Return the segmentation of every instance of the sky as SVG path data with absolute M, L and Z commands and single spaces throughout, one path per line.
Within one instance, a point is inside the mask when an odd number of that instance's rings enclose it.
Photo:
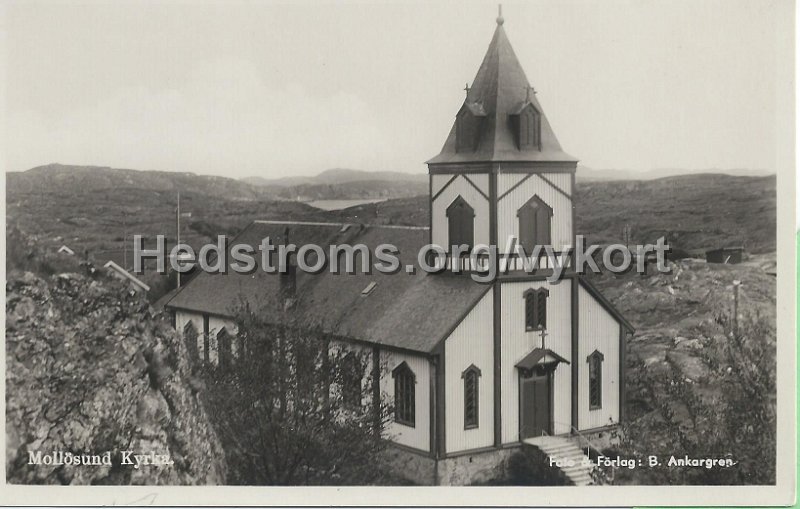
M 155 2 L 32 2 L 4 2 L 0 23 L 4 38 L 4 156 L 6 171 L 18 171 L 53 162 L 224 175 L 229 177 L 310 175 L 332 167 L 411 172 L 426 172 L 424 162 L 439 152 L 464 97 L 464 85 L 472 82 L 495 29 L 497 2 Z M 660 168 L 693 169 L 780 169 L 781 130 L 793 108 L 792 13 L 789 0 L 605 0 L 534 1 L 503 3 L 506 32 L 564 149 L 590 168 L 645 171 Z

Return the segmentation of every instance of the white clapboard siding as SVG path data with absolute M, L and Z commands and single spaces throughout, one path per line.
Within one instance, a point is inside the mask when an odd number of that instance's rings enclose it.
M 579 293 L 579 356 L 577 360 L 579 368 L 579 428 L 583 430 L 595 428 L 619 422 L 619 355 L 620 325 L 610 313 L 590 294 L 580 286 Z M 589 383 L 587 358 L 596 348 L 605 356 L 602 365 L 602 408 L 589 411 Z
M 390 402 L 394 402 L 394 380 L 392 376 L 392 371 L 405 360 L 416 376 L 415 394 L 415 423 L 414 427 L 394 422 L 392 415 L 386 429 L 386 436 L 394 442 L 426 452 L 430 450 L 430 361 L 425 357 L 402 353 L 382 351 L 381 356 L 382 369 L 381 386 L 381 392 L 388 397 Z
M 560 251 L 574 243 L 572 219 L 572 200 L 557 190 L 538 175 L 532 175 L 506 195 L 499 200 L 497 217 L 498 223 L 498 248 L 504 253 L 510 235 L 514 235 L 519 240 L 519 224 L 517 213 L 522 206 L 535 195 L 539 196 L 545 203 L 553 209 L 553 216 L 551 226 L 551 240 L 555 251 Z M 555 173 L 542 175 L 571 196 L 571 175 L 564 173 L 560 174 Z M 519 181 L 518 174 L 502 173 L 498 175 L 498 188 L 509 188 L 513 186 L 512 182 Z M 566 186 L 562 187 L 566 179 L 570 179 Z
M 571 362 L 571 288 L 569 280 L 563 280 L 555 284 L 540 281 L 505 283 L 501 284 L 501 335 L 502 339 L 501 356 L 501 395 L 502 439 L 503 443 L 517 442 L 519 438 L 519 373 L 515 365 L 535 348 L 541 346 L 541 337 L 537 331 L 525 331 L 525 310 L 523 293 L 530 288 L 546 287 L 549 291 L 547 310 L 547 334 L 544 345 Z M 570 429 L 571 417 L 571 374 L 570 365 L 562 363 L 556 368 L 553 381 L 554 400 L 553 417 L 555 434 L 568 433 Z
M 493 294 L 490 290 L 448 337 L 445 343 L 445 374 L 446 452 L 450 453 L 493 445 Z M 464 429 L 464 381 L 461 374 L 473 364 L 480 370 L 478 398 L 478 408 L 479 420 L 477 428 Z
M 457 177 L 453 182 L 449 184 L 433 202 L 432 207 L 432 243 L 447 248 L 449 244 L 448 219 L 446 213 L 448 206 L 460 195 L 475 210 L 474 235 L 474 244 L 489 244 L 489 206 L 488 199 L 484 196 L 462 175 Z M 483 188 L 488 188 L 488 176 L 484 174 L 474 174 L 467 177 L 488 196 L 487 192 Z

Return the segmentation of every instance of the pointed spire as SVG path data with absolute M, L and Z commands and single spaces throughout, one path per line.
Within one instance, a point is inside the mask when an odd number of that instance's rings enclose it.
M 530 161 L 577 162 L 575 158 L 563 152 L 538 101 L 535 90 L 530 84 L 505 33 L 501 6 L 499 8 L 496 29 L 483 60 L 471 86 L 466 88 L 467 96 L 461 109 L 468 108 L 476 118 L 474 126 L 478 132 L 474 150 L 457 150 L 457 125 L 454 125 L 440 154 L 428 162 L 432 164 L 448 163 L 503 161 Z M 514 119 L 528 104 L 532 105 L 540 119 L 540 142 L 533 148 L 520 149 Z

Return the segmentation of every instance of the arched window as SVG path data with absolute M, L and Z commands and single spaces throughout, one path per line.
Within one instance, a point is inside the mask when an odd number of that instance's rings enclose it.
M 361 405 L 362 391 L 363 365 L 355 353 L 350 352 L 342 359 L 341 368 L 341 385 L 342 397 L 344 405 L 351 407 L 358 407 Z
M 471 249 L 474 242 L 474 221 L 475 213 L 473 208 L 459 195 L 448 207 L 446 213 L 448 220 L 449 243 L 447 247 L 449 251 L 455 244 L 456 246 L 467 245 Z
M 549 295 L 549 291 L 545 288 L 539 288 L 537 289 L 530 289 L 524 292 L 523 296 L 525 300 L 525 325 L 527 331 L 538 330 L 547 328 L 547 299 Z
M 479 378 L 482 372 L 473 364 L 468 367 L 462 374 L 462 378 L 464 381 L 464 428 L 467 429 L 477 428 L 479 425 Z
M 602 365 L 604 358 L 603 354 L 597 350 L 596 350 L 586 358 L 589 365 L 589 406 L 590 410 L 600 409 L 602 406 Z
M 224 326 L 217 334 L 216 336 L 219 355 L 219 367 L 225 369 L 231 367 L 233 355 L 232 354 L 232 338 Z
M 395 422 L 406 425 L 411 427 L 415 427 L 415 376 L 408 364 L 404 361 L 392 371 L 392 375 L 394 379 L 394 406 Z
M 199 358 L 198 343 L 198 332 L 191 320 L 185 324 L 183 331 L 183 335 L 186 347 L 191 359 L 194 360 Z
M 519 209 L 517 213 L 519 224 L 519 241 L 526 254 L 530 255 L 536 245 L 543 246 L 551 245 L 551 221 L 553 214 L 553 209 L 536 195 L 535 195 Z

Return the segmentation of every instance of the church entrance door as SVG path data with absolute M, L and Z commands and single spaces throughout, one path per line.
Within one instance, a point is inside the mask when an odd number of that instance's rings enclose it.
M 520 440 L 532 437 L 552 434 L 553 406 L 552 370 L 546 369 L 535 369 L 529 373 L 520 373 Z

